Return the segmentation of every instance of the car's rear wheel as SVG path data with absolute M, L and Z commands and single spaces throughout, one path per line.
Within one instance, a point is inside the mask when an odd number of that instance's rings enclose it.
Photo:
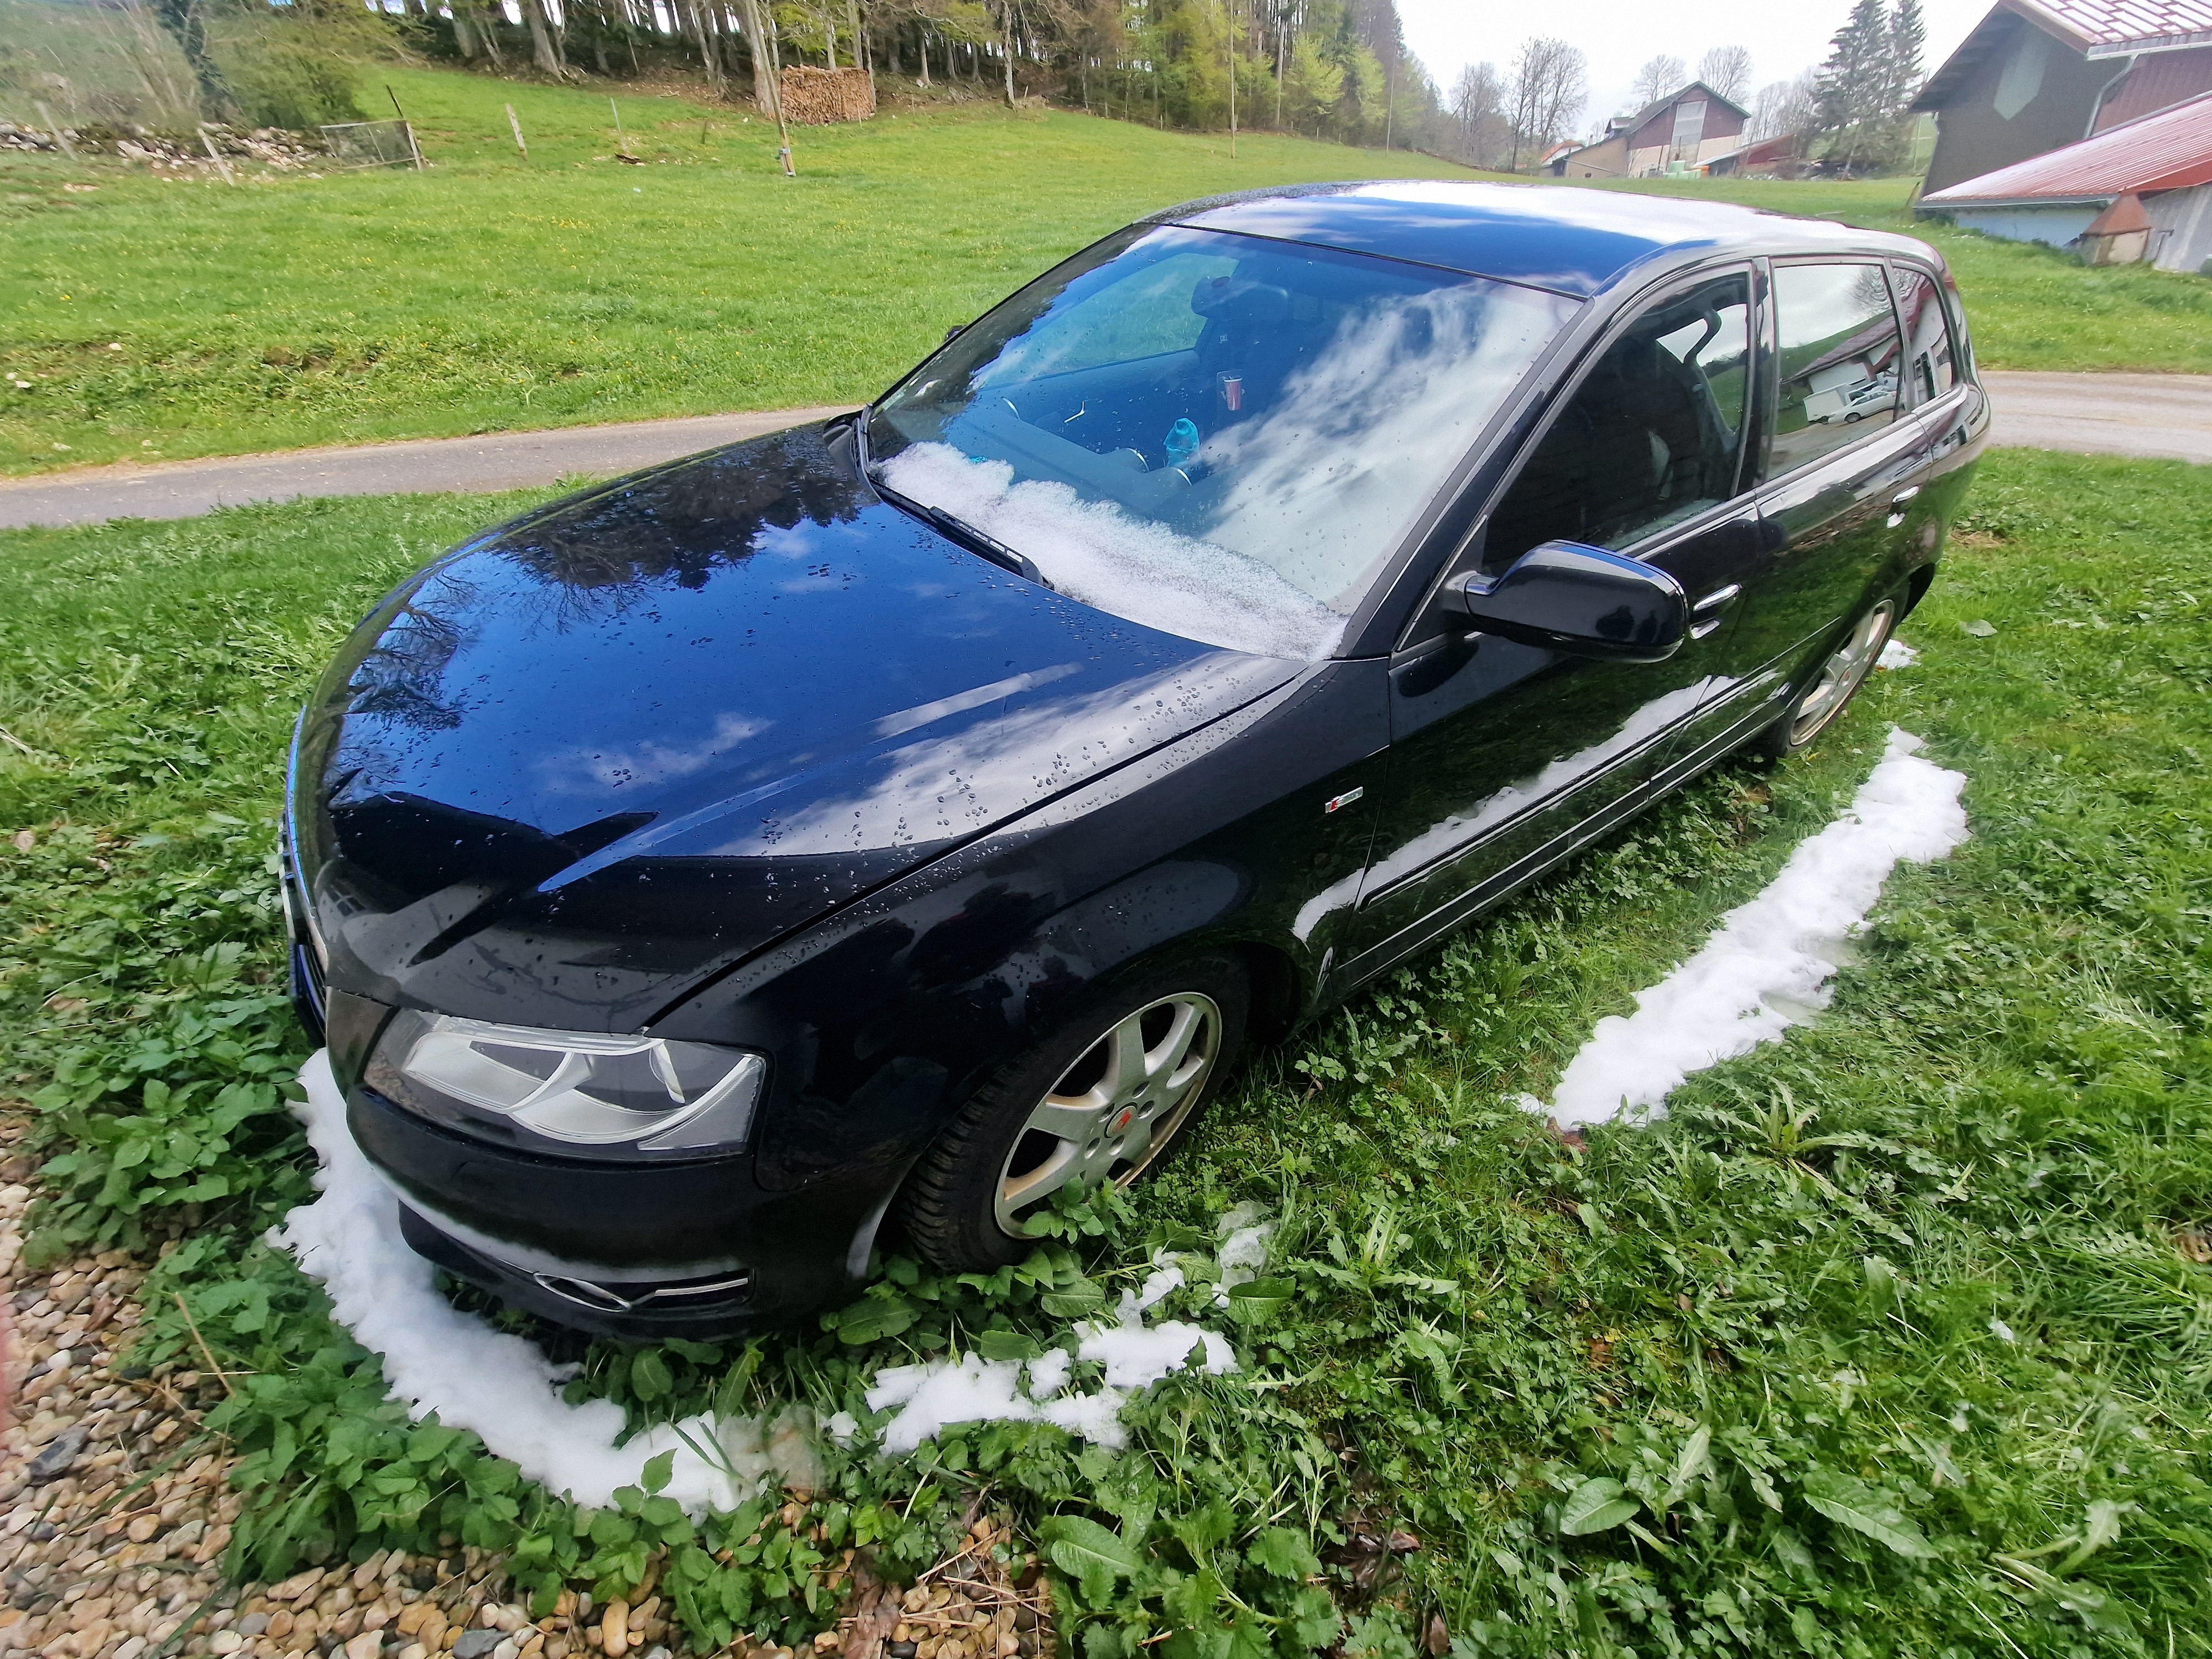
M 1035 1245 L 1034 1219 L 1063 1188 L 1131 1184 L 1154 1168 L 1190 1127 L 1229 1073 L 1243 1041 L 1249 989 L 1241 968 L 1227 959 L 1205 957 L 1152 971 L 1103 996 L 1000 1072 L 974 1094 L 914 1170 L 901 1196 L 900 1213 L 907 1238 L 925 1258 L 945 1271 L 987 1270 L 1022 1257 Z
M 1773 758 L 1783 758 L 1807 749 L 1838 716 L 1870 674 L 1889 640 L 1903 608 L 1900 598 L 1893 594 L 1877 601 L 1858 617 L 1781 717 L 1752 746 Z

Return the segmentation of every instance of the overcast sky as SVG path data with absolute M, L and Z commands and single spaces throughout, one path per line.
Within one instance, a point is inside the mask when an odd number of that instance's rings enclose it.
M 1671 52 L 1693 69 L 1708 47 L 1736 43 L 1749 48 L 1754 60 L 1753 88 L 1792 76 L 1825 58 L 1828 40 L 1847 17 L 1851 0 L 1583 0 L 1578 4 L 1518 12 L 1463 0 L 1397 0 L 1409 42 L 1447 95 L 1464 64 L 1487 59 L 1508 73 L 1516 49 L 1528 33 L 1556 33 L 1580 47 L 1589 58 L 1589 100 L 1577 125 L 1584 131 L 1628 105 L 1630 85 L 1641 64 L 1656 53 Z M 1923 71 L 1938 66 L 1990 7 L 1992 0 L 1921 0 L 1929 33 Z

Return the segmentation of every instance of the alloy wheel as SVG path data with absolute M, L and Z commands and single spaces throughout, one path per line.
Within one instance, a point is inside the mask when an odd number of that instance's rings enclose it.
M 1818 680 L 1800 701 L 1790 728 L 1789 743 L 1793 749 L 1807 744 L 1839 713 L 1870 672 L 1887 641 L 1895 617 L 1896 602 L 1887 599 L 1870 609 L 1823 665 Z
M 1155 1000 L 1119 1019 L 1068 1068 L 1031 1111 L 1001 1170 L 994 1208 L 999 1226 L 1012 1237 L 1027 1234 L 1026 1213 L 1061 1187 L 1132 1182 L 1160 1154 L 1201 1097 L 1221 1048 L 1222 1012 L 1212 999 L 1199 992 L 1180 992 Z

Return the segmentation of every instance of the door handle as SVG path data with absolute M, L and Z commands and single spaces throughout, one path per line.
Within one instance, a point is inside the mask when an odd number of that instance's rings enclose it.
M 1901 508 L 1906 506 L 1917 496 L 1921 490 L 1921 486 L 1914 485 L 1899 491 L 1892 497 L 1892 505 L 1893 508 Z
M 1739 595 L 1741 590 L 1740 584 L 1730 584 L 1706 594 L 1696 601 L 1692 607 L 1693 614 L 1701 614 L 1723 607 Z

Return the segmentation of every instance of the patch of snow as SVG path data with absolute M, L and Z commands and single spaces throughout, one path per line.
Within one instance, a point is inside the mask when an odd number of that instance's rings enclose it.
M 1115 1450 L 1127 1443 L 1120 1413 L 1132 1396 L 1175 1372 L 1193 1367 L 1214 1376 L 1237 1370 L 1234 1350 L 1220 1334 L 1178 1320 L 1146 1326 L 1144 1313 L 1187 1282 L 1183 1270 L 1164 1255 L 1139 1291 L 1124 1291 L 1115 1320 L 1082 1322 L 1074 1326 L 1075 1350 L 1056 1346 L 1026 1364 L 1018 1360 L 991 1362 L 972 1352 L 878 1371 L 865 1398 L 871 1411 L 897 1410 L 883 1431 L 883 1449 L 894 1455 L 911 1452 L 949 1426 L 972 1422 L 1021 1421 L 1047 1423 Z M 1089 1392 L 1068 1389 L 1077 1359 L 1099 1364 L 1105 1372 L 1102 1386 Z
M 1989 1322 L 1989 1330 L 2001 1340 L 2008 1344 L 2016 1342 L 2016 1334 L 2009 1325 L 2000 1318 L 1992 1316 Z
M 1030 556 L 1057 592 L 1100 610 L 1188 639 L 1261 655 L 1310 661 L 1326 658 L 1334 650 L 1346 619 L 1259 560 L 1127 514 L 1113 503 L 1086 501 L 1066 483 L 1038 479 L 1016 480 L 1006 462 L 973 459 L 942 441 L 914 443 L 883 464 L 883 477 L 896 492 L 950 513 L 995 540 Z
M 319 1051 L 301 1071 L 307 1098 L 298 1109 L 320 1164 L 316 1200 L 292 1210 L 270 1241 L 292 1252 L 304 1272 L 323 1282 L 337 1320 L 380 1358 L 391 1393 L 417 1420 L 434 1413 L 441 1424 L 475 1431 L 492 1453 L 515 1462 L 526 1476 L 585 1505 L 605 1506 L 617 1487 L 639 1484 L 645 1462 L 663 1452 L 673 1452 L 672 1478 L 665 1491 L 692 1514 L 734 1507 L 769 1480 L 818 1485 L 809 1412 L 790 1407 L 774 1421 L 688 1419 L 680 1428 L 659 1425 L 617 1447 L 625 1413 L 610 1400 L 569 1406 L 558 1394 L 570 1368 L 553 1364 L 536 1346 L 454 1309 L 434 1288 L 432 1267 L 401 1238 L 398 1203 L 356 1146 L 347 1128 L 345 1107 L 324 1052 Z
M 1911 667 L 1918 659 L 1918 651 L 1893 636 L 1886 644 L 1876 662 L 1876 668 L 1892 670 Z
M 1230 1289 L 1254 1280 L 1264 1266 L 1274 1230 L 1273 1223 L 1263 1219 L 1259 1205 L 1247 1202 L 1233 1207 L 1221 1218 L 1218 1226 L 1224 1239 L 1218 1258 L 1219 1274 L 1214 1301 L 1216 1307 L 1227 1307 Z
M 1701 951 L 1639 996 L 1632 1015 L 1604 1018 L 1564 1072 L 1547 1112 L 1563 1126 L 1602 1121 L 1627 1110 L 1661 1108 L 1667 1095 L 1692 1073 L 1752 1050 L 1827 1006 L 1834 973 L 1897 861 L 1927 863 L 1948 854 L 1969 833 L 1960 797 L 1966 778 L 1917 756 L 1921 740 L 1893 728 L 1883 757 L 1841 817 L 1799 846 L 1773 882 L 1752 901 L 1729 914 Z
M 1029 1362 L 1028 1387 L 1032 1398 L 1042 1399 L 1056 1394 L 1065 1389 L 1075 1357 L 1065 1349 L 1055 1348 Z

